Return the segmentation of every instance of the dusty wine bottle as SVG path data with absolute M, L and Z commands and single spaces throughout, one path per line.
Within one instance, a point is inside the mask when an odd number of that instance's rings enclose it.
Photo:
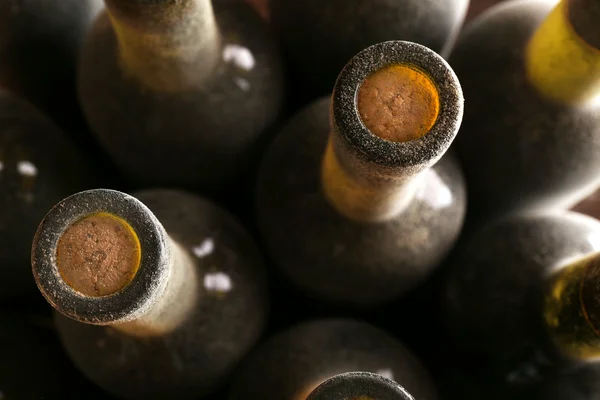
M 293 85 L 294 97 L 302 97 L 311 100 L 330 93 L 339 72 L 350 58 L 366 47 L 389 40 L 403 40 L 421 44 L 439 53 L 445 54 L 449 49 L 460 29 L 468 7 L 469 0 L 407 0 L 403 1 L 391 0 L 306 0 L 302 1 L 270 0 L 271 20 L 281 42 L 288 64 L 290 85 Z
M 455 357 L 445 358 L 463 362 L 476 380 L 515 392 L 507 398 L 528 398 L 581 400 L 595 398 L 600 388 L 600 351 L 598 285 L 600 272 L 600 222 L 577 213 L 561 211 L 520 215 L 503 218 L 473 234 L 451 264 L 447 273 L 443 302 L 446 343 L 444 347 L 453 351 Z M 519 393 L 539 393 L 523 397 Z
M 337 400 L 341 398 L 367 400 L 371 399 L 386 400 L 414 400 L 414 398 L 399 385 L 395 382 L 380 375 L 364 372 L 351 372 L 337 375 L 327 380 L 314 390 L 305 400 Z
M 277 334 L 255 349 L 243 364 L 232 382 L 228 398 L 233 400 L 246 398 L 268 400 L 303 400 L 330 399 L 323 388 L 315 390 L 318 386 L 340 374 L 359 371 L 373 373 L 392 380 L 412 394 L 415 399 L 430 400 L 438 398 L 437 392 L 428 374 L 417 359 L 400 343 L 387 333 L 371 325 L 357 320 L 347 319 L 319 319 L 302 323 Z M 380 378 L 375 379 L 373 386 L 369 387 L 363 379 L 339 378 L 324 385 L 336 385 L 341 391 L 353 389 L 368 390 L 373 389 L 398 396 L 397 387 Z M 403 399 L 389 395 L 381 399 Z M 346 389 L 340 389 L 346 385 Z
M 244 2 L 216 2 L 214 11 L 210 0 L 157 1 L 133 0 L 105 0 L 108 12 L 99 18 L 83 51 L 79 80 L 80 99 L 89 123 L 103 145 L 119 167 L 136 183 L 187 187 L 217 193 L 233 186 L 245 174 L 256 157 L 266 129 L 278 116 L 282 101 L 282 72 L 277 50 L 257 14 Z
M 57 204 L 42 221 L 34 239 L 32 254 L 33 272 L 40 291 L 58 312 L 56 322 L 60 337 L 73 361 L 91 380 L 111 393 L 123 398 L 164 399 L 177 392 L 177 398 L 199 398 L 215 390 L 259 337 L 265 321 L 266 303 L 262 261 L 251 239 L 235 219 L 222 209 L 200 198 L 184 192 L 168 190 L 150 190 L 138 193 L 136 198 L 117 191 L 97 189 L 76 194 Z
M 37 226 L 49 208 L 69 194 L 92 187 L 95 180 L 87 167 L 85 160 L 57 127 L 30 104 L 0 89 L 0 235 L 2 242 L 0 249 L 0 297 L 19 295 L 35 291 L 35 285 L 30 272 L 30 243 Z
M 74 120 L 78 118 L 83 122 L 76 97 L 75 80 L 76 65 L 83 41 L 95 18 L 103 6 L 102 0 L 64 0 L 58 1 L 36 0 L 23 1 L 19 0 L 2 0 L 0 4 L 0 86 L 24 98 L 46 113 L 63 129 L 68 131 L 73 130 L 80 136 L 79 127 Z
M 48 317 L 37 315 L 29 315 L 22 312 L 7 312 L 3 309 L 0 315 L 0 377 L 0 398 L 4 400 L 21 399 L 44 399 L 79 398 L 105 400 L 107 395 L 82 376 L 74 367 L 64 352 L 52 328 L 51 320 L 47 321 Z M 31 382 L 34 376 L 36 381 Z
M 438 54 L 420 45 L 399 40 L 372 46 L 355 56 L 339 75 L 331 102 L 328 97 L 312 104 L 291 120 L 268 149 L 259 172 L 257 194 L 258 222 L 268 249 L 275 263 L 300 287 L 324 299 L 360 306 L 369 306 L 387 301 L 411 289 L 433 270 L 454 243 L 461 227 L 465 210 L 465 191 L 460 170 L 453 158 L 445 157 L 437 163 L 450 145 L 460 125 L 463 107 L 463 99 L 459 83 L 448 64 Z
M 468 183 L 469 221 L 482 222 L 507 213 L 556 207 L 567 208 L 598 186 L 600 163 L 600 103 L 594 101 L 600 93 L 600 25 L 596 23 L 600 16 L 600 5 L 595 0 L 564 0 L 551 10 L 556 1 L 527 0 L 503 3 L 491 9 L 473 22 L 464 32 L 450 58 L 450 62 L 459 77 L 469 104 L 461 131 L 455 145 Z

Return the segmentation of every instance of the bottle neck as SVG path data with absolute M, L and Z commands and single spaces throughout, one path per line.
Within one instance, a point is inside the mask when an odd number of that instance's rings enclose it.
M 140 317 L 132 321 L 113 325 L 114 328 L 132 336 L 145 337 L 159 336 L 171 332 L 180 326 L 196 308 L 199 294 L 195 265 L 190 255 L 178 244 L 170 239 L 170 271 L 164 292 L 150 309 Z
M 200 85 L 212 72 L 220 59 L 220 43 L 219 32 L 210 0 L 185 0 L 181 1 L 163 0 L 149 4 L 140 0 L 106 0 L 108 13 L 113 25 L 119 46 L 120 63 L 125 73 L 131 76 L 150 89 L 160 92 L 181 92 Z
M 600 27 L 597 22 L 600 18 L 600 6 L 596 0 L 562 0 L 539 27 L 530 40 L 526 49 L 526 68 L 529 80 L 542 95 L 560 103 L 572 105 L 581 105 L 594 101 L 600 93 Z
M 552 338 L 562 351 L 567 355 L 573 358 L 586 361 L 596 360 L 600 358 L 600 292 L 597 287 L 600 277 L 600 257 L 594 254 L 560 268 L 550 277 L 548 290 L 545 301 L 544 317 Z
M 420 171 L 407 169 L 389 174 L 382 173 L 348 154 L 339 154 L 344 152 L 344 147 L 335 145 L 332 132 L 326 149 L 322 164 L 322 186 L 326 197 L 336 210 L 348 218 L 362 222 L 375 222 L 388 220 L 396 216 L 404 210 L 412 201 L 423 176 Z

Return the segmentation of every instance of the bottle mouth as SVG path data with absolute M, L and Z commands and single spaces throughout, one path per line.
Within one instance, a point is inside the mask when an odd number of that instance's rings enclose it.
M 144 314 L 164 291 L 169 270 L 169 252 L 166 233 L 156 218 L 146 206 L 131 196 L 114 190 L 96 189 L 75 194 L 61 201 L 45 216 L 35 235 L 32 248 L 32 269 L 38 288 L 51 305 L 64 315 L 81 322 L 102 325 L 132 321 Z
M 365 372 L 349 372 L 332 377 L 320 385 L 308 396 L 307 400 L 408 400 L 415 400 L 410 394 L 396 382 L 377 374 Z
M 445 153 L 457 134 L 463 116 L 463 96 L 460 84 L 452 69 L 441 56 L 424 46 L 407 41 L 389 41 L 374 45 L 362 51 L 352 58 L 339 75 L 333 93 L 332 107 L 333 129 L 337 130 L 346 147 L 360 159 L 386 167 L 412 167 L 433 164 Z

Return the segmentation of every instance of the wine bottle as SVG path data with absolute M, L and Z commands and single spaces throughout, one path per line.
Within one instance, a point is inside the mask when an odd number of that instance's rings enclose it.
M 319 100 L 302 111 L 285 126 L 267 152 L 259 172 L 257 195 L 258 223 L 268 250 L 273 260 L 293 282 L 310 293 L 324 299 L 356 306 L 369 306 L 385 302 L 406 292 L 427 276 L 442 259 L 455 241 L 461 227 L 465 210 L 464 186 L 460 170 L 452 157 L 442 157 L 458 131 L 462 115 L 463 99 L 459 83 L 448 64 L 437 54 L 421 45 L 400 41 L 391 41 L 372 46 L 355 56 L 340 74 L 331 99 Z
M 399 385 L 395 382 L 380 375 L 363 372 L 351 372 L 337 375 L 327 380 L 314 390 L 305 400 L 335 400 L 340 398 L 365 399 L 398 400 L 414 400 L 414 398 Z
M 600 160 L 597 156 L 600 149 L 600 104 L 593 99 L 600 94 L 600 26 L 594 22 L 600 18 L 600 8 L 594 0 L 564 0 L 551 10 L 556 1 L 529 0 L 508 2 L 494 7 L 473 22 L 464 32 L 450 58 L 450 63 L 457 73 L 469 102 L 462 128 L 455 145 L 468 182 L 469 220 L 478 224 L 507 213 L 556 207 L 569 207 L 581 197 L 593 190 L 600 181 Z
M 280 39 L 289 69 L 289 83 L 293 86 L 294 100 L 302 105 L 309 101 L 330 93 L 332 87 L 339 72 L 350 58 L 365 48 L 378 43 L 391 40 L 401 40 L 415 42 L 443 54 L 448 52 L 457 35 L 468 8 L 469 0 L 407 0 L 403 1 L 391 0 L 306 0 L 302 1 L 270 0 L 271 12 L 271 21 Z
M 445 348 L 454 354 L 444 356 L 455 364 L 459 359 L 476 382 L 485 382 L 491 386 L 513 391 L 511 398 L 588 400 L 596 397 L 600 387 L 600 365 L 597 360 L 600 354 L 599 315 L 597 286 L 600 267 L 600 222 L 577 213 L 561 211 L 510 216 L 502 218 L 474 233 L 456 255 L 447 271 L 443 301 Z
M 0 351 L 2 355 L 0 359 L 0 398 L 4 400 L 21 399 L 27 400 L 40 399 L 79 398 L 105 400 L 108 396 L 88 381 L 76 370 L 62 349 L 51 324 L 51 320 L 45 316 L 3 311 L 0 315 Z
M 80 99 L 90 125 L 117 165 L 134 183 L 189 187 L 215 194 L 244 185 L 239 179 L 247 174 L 263 141 L 265 131 L 278 116 L 282 101 L 282 75 L 280 61 L 275 45 L 252 8 L 243 2 L 216 2 L 214 10 L 210 0 L 157 1 L 133 0 L 106 0 L 107 12 L 99 18 L 83 51 L 79 80 Z
M 69 194 L 93 186 L 95 179 L 87 167 L 86 160 L 67 139 L 58 128 L 30 104 L 6 92 L 0 90 L 0 235 L 2 242 L 0 249 L 0 297 L 19 295 L 35 291 L 35 285 L 30 272 L 30 243 L 40 220 L 51 206 Z
M 34 238 L 32 260 L 34 276 L 42 294 L 58 312 L 56 322 L 60 337 L 73 361 L 93 382 L 122 398 L 168 398 L 177 392 L 177 398 L 198 398 L 216 390 L 261 334 L 265 320 L 266 304 L 262 261 L 251 239 L 235 219 L 222 209 L 194 195 L 172 190 L 148 190 L 137 194 L 137 198 L 113 190 L 97 189 L 72 195 L 55 206 L 43 220 Z
M 417 359 L 400 343 L 384 331 L 361 321 L 349 319 L 318 319 L 299 324 L 277 334 L 255 349 L 243 364 L 232 381 L 229 394 L 231 400 L 246 398 L 268 400 L 304 400 L 320 385 L 339 374 L 360 371 L 374 373 L 397 382 L 417 399 L 429 400 L 438 398 L 436 390 L 428 374 Z M 317 389 L 313 399 L 330 399 L 321 390 Z M 334 381 L 338 386 L 347 383 L 353 388 L 352 379 L 342 379 Z M 383 390 L 392 386 L 380 380 L 380 384 L 372 385 Z M 364 381 L 358 380 L 354 383 L 365 389 Z
M 73 138 L 85 140 L 78 124 L 84 124 L 76 99 L 75 78 L 76 64 L 83 41 L 93 21 L 104 5 L 102 0 L 62 0 L 58 1 L 36 0 L 2 0 L 0 4 L 0 87 L 21 96 L 46 113 L 63 129 L 69 133 L 78 134 Z

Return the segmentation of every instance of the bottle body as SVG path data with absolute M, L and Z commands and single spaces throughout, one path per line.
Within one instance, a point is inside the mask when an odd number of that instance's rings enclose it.
M 328 300 L 346 302 L 352 305 L 369 306 L 387 301 L 410 290 L 424 279 L 444 257 L 456 239 L 462 225 L 466 201 L 461 171 L 450 153 L 424 174 L 409 206 L 394 218 L 376 223 L 363 223 L 346 218 L 335 209 L 324 195 L 321 182 L 321 166 L 328 140 L 330 100 L 326 98 L 314 103 L 293 119 L 279 135 L 267 152 L 260 170 L 257 192 L 257 207 L 259 225 L 271 256 L 280 268 L 301 288 Z
M 5 92 L 0 92 L 0 186 L 2 195 L 0 197 L 0 235 L 3 239 L 3 249 L 0 254 L 0 296 L 17 295 L 34 290 L 35 286 L 30 274 L 30 241 L 40 220 L 51 206 L 69 194 L 91 187 L 94 181 L 84 159 L 58 129 L 31 105 Z
M 82 323 L 71 318 L 84 318 L 80 307 L 72 314 L 63 310 L 60 301 L 51 300 L 57 309 L 56 322 L 61 341 L 75 364 L 93 381 L 113 394 L 123 398 L 167 398 L 176 391 L 178 398 L 194 398 L 203 397 L 218 389 L 244 355 L 259 338 L 266 320 L 266 302 L 262 262 L 253 242 L 233 217 L 223 210 L 202 199 L 187 193 L 168 190 L 148 190 L 137 194 L 139 200 L 151 208 L 167 232 L 167 247 L 170 254 L 170 262 L 163 278 L 158 277 L 158 272 L 150 275 L 150 283 L 143 287 L 163 287 L 155 299 L 134 315 L 111 313 L 108 306 L 101 307 L 102 312 L 108 308 L 109 315 L 126 315 L 121 321 L 108 322 L 90 306 L 85 318 L 90 323 Z M 119 303 L 138 304 L 138 300 L 125 300 L 130 286 L 135 285 L 140 274 L 146 274 L 143 259 L 142 266 L 131 284 L 113 296 L 124 296 Z M 155 250 L 144 242 L 145 232 L 136 228 L 142 244 L 142 257 Z M 33 261 L 39 285 L 45 279 L 39 266 L 41 261 Z M 35 239 L 34 250 L 41 247 L 42 239 Z M 110 301 L 110 297 L 99 297 L 99 301 Z M 155 282 L 166 278 L 166 283 Z
M 72 397 L 83 397 L 93 399 L 105 399 L 106 395 L 90 383 L 75 369 L 70 361 L 66 356 L 46 315 L 32 315 L 22 312 L 16 313 L 9 311 L 3 310 L 0 320 L 0 347 L 3 355 L 0 364 L 0 391 L 4 397 L 24 399 Z M 31 384 L 33 378 L 36 384 Z
M 599 131 L 600 110 L 592 104 L 582 106 L 555 101 L 542 94 L 534 85 L 528 75 L 525 57 L 532 35 L 549 14 L 556 2 L 531 0 L 500 5 L 473 22 L 464 32 L 450 58 L 452 64 L 470 101 L 455 147 L 463 167 L 468 186 L 473 221 L 490 218 L 515 211 L 571 206 L 576 200 L 594 188 L 597 183 Z M 557 60 L 541 60 L 550 66 Z M 561 68 L 557 63 L 556 70 Z
M 449 0 L 439 1 L 421 0 L 400 2 L 392 0 L 358 0 L 350 2 L 341 0 L 291 2 L 284 0 L 271 0 L 271 20 L 276 31 L 282 42 L 282 46 L 289 66 L 289 80 L 297 97 L 291 100 L 302 105 L 329 93 L 339 72 L 350 58 L 363 49 L 380 42 L 392 40 L 404 40 L 421 44 L 437 52 L 447 51 L 462 24 L 468 6 L 469 0 Z
M 63 129 L 69 131 L 82 128 L 83 123 L 76 97 L 75 82 L 75 73 L 78 56 L 85 37 L 95 18 L 103 6 L 103 0 L 68 0 L 55 4 L 45 1 L 31 1 L 25 2 L 10 0 L 0 4 L 0 86 L 25 98 L 46 113 Z M 76 139 L 85 139 L 78 135 Z
M 172 185 L 202 189 L 207 192 L 218 192 L 241 183 L 241 178 L 251 165 L 261 147 L 264 132 L 278 116 L 282 101 L 281 68 L 276 49 L 272 40 L 262 26 L 259 17 L 245 4 L 223 4 L 215 3 L 216 24 L 220 33 L 220 41 L 214 55 L 216 64 L 201 81 L 187 87 L 163 91 L 147 87 L 122 68 L 120 61 L 119 43 L 113 27 L 106 15 L 101 16 L 95 26 L 83 53 L 79 76 L 80 98 L 88 121 L 102 144 L 122 171 L 137 184 Z M 199 71 L 204 67 L 201 57 L 186 67 L 192 68 L 197 62 Z M 177 59 L 169 63 L 177 65 Z
M 597 379 L 588 379 L 600 372 L 597 363 L 587 361 L 575 354 L 572 348 L 564 347 L 561 338 L 554 333 L 548 300 L 556 292 L 552 277 L 567 271 L 572 264 L 599 250 L 600 223 L 590 218 L 573 212 L 557 212 L 516 216 L 502 219 L 474 234 L 456 256 L 448 270 L 443 299 L 445 328 L 450 340 L 445 346 L 461 358 L 463 365 L 475 379 L 523 397 L 525 392 L 531 396 L 544 394 L 551 399 L 560 399 L 562 393 L 573 393 L 569 398 L 587 399 L 588 394 L 597 391 Z M 567 329 L 580 329 L 572 321 L 563 325 Z M 576 307 L 580 302 L 572 302 Z
M 255 350 L 242 366 L 232 384 L 229 398 L 233 400 L 244 397 L 266 399 L 305 400 L 315 388 L 335 375 L 347 372 L 359 371 L 370 372 L 385 376 L 401 385 L 416 398 L 429 399 L 437 399 L 437 393 L 427 373 L 420 364 L 402 345 L 385 332 L 368 324 L 359 321 L 346 319 L 325 319 L 305 322 L 276 335 Z

